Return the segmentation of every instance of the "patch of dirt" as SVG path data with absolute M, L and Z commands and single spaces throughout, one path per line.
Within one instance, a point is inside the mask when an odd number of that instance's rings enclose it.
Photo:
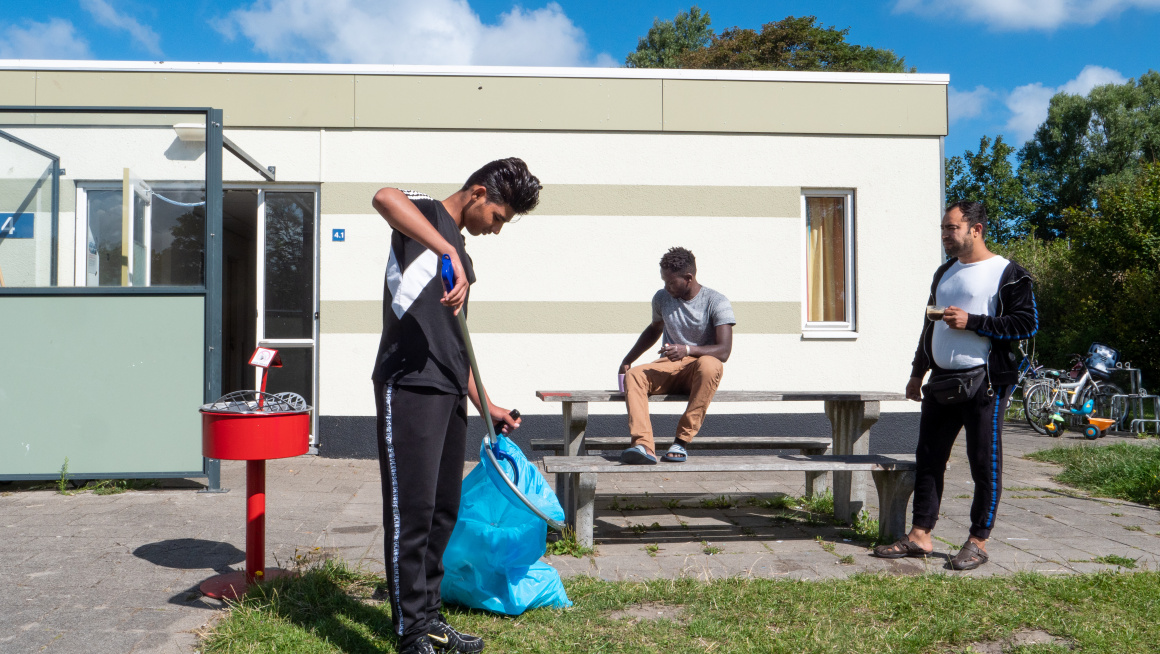
M 979 654 L 1002 654 L 1009 652 L 1018 647 L 1034 645 L 1059 645 L 1071 649 L 1072 643 L 1066 639 L 1057 637 L 1041 630 L 1019 630 L 1007 639 L 999 641 L 989 641 L 972 644 L 967 651 Z
M 647 602 L 630 606 L 622 610 L 611 612 L 610 617 L 615 620 L 629 619 L 629 624 L 636 624 L 646 620 L 666 620 L 679 621 L 684 615 L 684 605 L 669 605 L 653 602 Z

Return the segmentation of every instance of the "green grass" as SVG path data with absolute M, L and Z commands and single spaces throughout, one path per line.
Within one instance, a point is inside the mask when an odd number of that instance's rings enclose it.
M 1121 443 L 1107 446 L 1081 446 L 1052 448 L 1027 455 L 1030 459 L 1064 465 L 1064 471 L 1055 477 L 1056 481 L 1085 490 L 1099 496 L 1117 498 L 1147 505 L 1160 507 L 1160 447 Z
M 593 554 L 594 549 L 589 547 L 583 547 L 578 544 L 574 530 L 566 527 L 556 540 L 547 542 L 546 547 L 546 555 L 569 556 L 580 558 Z
M 73 494 L 68 491 L 68 468 L 69 460 L 66 456 L 62 465 L 59 478 L 57 482 L 57 493 L 67 495 Z
M 614 511 L 637 511 L 650 509 L 650 506 L 641 504 L 637 504 L 627 498 L 618 498 L 614 495 L 608 506 L 608 509 Z M 621 501 L 622 499 L 624 503 L 622 505 Z
M 700 504 L 701 508 L 710 509 L 728 509 L 736 507 L 737 503 L 731 498 L 728 496 L 722 495 L 718 497 L 714 498 L 701 499 Z
M 977 577 L 937 574 L 897 577 L 860 574 L 841 580 L 813 581 L 734 579 L 706 583 L 688 580 L 629 583 L 577 578 L 564 581 L 575 607 L 565 610 L 540 609 L 512 618 L 449 607 L 448 618 L 457 628 L 486 637 L 489 652 L 605 652 L 819 653 L 823 652 L 882 653 L 965 652 L 972 643 L 1004 640 L 1020 629 L 1040 629 L 1068 642 L 1076 652 L 1129 654 L 1151 652 L 1160 640 L 1160 572 L 1112 573 L 1048 576 L 1024 573 L 1009 577 Z M 279 579 L 247 596 L 205 634 L 201 650 L 208 653 L 294 652 L 304 654 L 394 652 L 388 604 L 368 600 L 383 579 L 331 561 L 294 579 Z M 677 620 L 639 621 L 611 618 L 611 613 L 647 602 L 684 608 Z M 1024 651 L 1054 651 L 1038 647 Z
M 793 509 L 799 506 L 799 500 L 791 495 L 780 495 L 770 498 L 751 498 L 752 504 L 754 505 L 776 510 L 780 510 Z
M 1136 561 L 1139 559 L 1131 559 L 1116 555 L 1108 555 L 1091 559 L 1095 562 L 1110 565 L 1114 565 L 1130 569 L 1134 569 L 1136 566 Z
M 809 498 L 804 497 L 799 500 L 802 506 L 811 513 L 827 514 L 832 515 L 834 510 L 833 494 L 831 490 L 827 490 L 823 493 Z

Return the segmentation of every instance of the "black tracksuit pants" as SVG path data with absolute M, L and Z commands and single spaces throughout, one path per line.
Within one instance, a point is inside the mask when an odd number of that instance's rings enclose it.
M 467 411 L 465 396 L 445 393 L 432 388 L 399 386 L 376 383 L 377 435 L 384 508 L 384 543 L 386 575 L 394 625 L 402 649 L 427 632 L 428 620 L 434 620 L 441 608 L 440 586 L 444 572 L 442 558 L 455 525 L 459 508 L 466 447 Z
M 988 538 L 994 523 L 1002 487 L 1002 429 L 1008 388 L 995 386 L 993 395 L 989 395 L 984 387 L 969 401 L 954 405 L 939 405 L 931 396 L 922 399 L 919 438 L 916 455 L 917 468 L 913 501 L 913 526 L 932 530 L 937 520 L 943 492 L 946 465 L 958 432 L 965 427 L 967 453 L 975 489 L 970 515 L 971 521 L 970 534 L 981 539 Z

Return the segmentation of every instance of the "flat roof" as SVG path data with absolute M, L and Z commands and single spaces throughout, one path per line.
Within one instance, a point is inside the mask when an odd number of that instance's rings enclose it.
M 180 72 L 274 74 L 414 76 L 447 76 L 624 79 L 815 82 L 882 84 L 949 85 L 950 74 L 828 72 L 628 68 L 504 66 L 460 66 L 347 64 L 137 61 L 61 60 L 0 59 L 0 70 L 143 72 Z

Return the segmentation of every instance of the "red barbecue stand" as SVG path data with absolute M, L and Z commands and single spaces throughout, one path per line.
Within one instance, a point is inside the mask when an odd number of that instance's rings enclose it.
M 250 401 L 223 401 L 237 393 L 201 407 L 203 430 L 202 440 L 204 456 L 210 458 L 247 461 L 247 515 L 245 572 L 234 572 L 218 575 L 203 582 L 199 588 L 204 595 L 217 599 L 235 599 L 243 595 L 251 584 L 290 573 L 284 569 L 265 567 L 265 484 L 266 460 L 299 456 L 308 453 L 311 423 L 309 407 L 288 410 L 284 403 L 267 403 L 267 397 L 276 401 L 278 397 L 250 391 Z M 257 351 L 251 362 L 265 369 L 261 386 L 264 390 L 268 366 L 281 367 L 276 352 L 262 360 Z

